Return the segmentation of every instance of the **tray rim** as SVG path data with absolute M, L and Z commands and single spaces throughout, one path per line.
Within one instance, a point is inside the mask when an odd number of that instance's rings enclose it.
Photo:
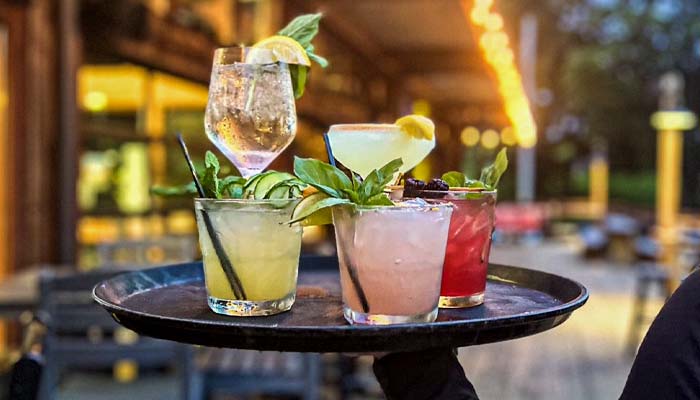
M 179 267 L 201 267 L 201 261 L 160 266 L 137 271 L 126 271 L 99 283 L 93 288 L 92 295 L 94 300 L 101 306 L 113 314 L 125 315 L 134 318 L 167 322 L 171 326 L 191 327 L 193 323 L 203 328 L 219 331 L 246 330 L 297 334 L 322 331 L 330 335 L 337 333 L 341 334 L 350 331 L 363 335 L 385 334 L 392 330 L 404 330 L 409 328 L 413 331 L 432 331 L 438 329 L 461 328 L 470 329 L 489 324 L 489 329 L 516 323 L 526 318 L 528 322 L 548 319 L 563 315 L 568 315 L 585 304 L 589 297 L 589 290 L 580 283 L 569 278 L 547 272 L 528 268 L 493 263 L 489 263 L 489 268 L 506 269 L 514 269 L 524 273 L 532 273 L 554 277 L 559 280 L 563 280 L 577 288 L 579 292 L 575 298 L 556 306 L 547 308 L 531 313 L 522 313 L 497 317 L 444 321 L 438 321 L 427 323 L 416 323 L 389 325 L 352 325 L 348 324 L 323 326 L 297 325 L 274 326 L 258 324 L 242 321 L 248 317 L 232 317 L 226 322 L 208 320 L 176 318 L 133 310 L 114 303 L 102 298 L 98 293 L 99 289 L 108 282 L 122 278 L 130 274 L 136 274 L 152 270 Z M 493 279 L 493 275 L 489 272 L 487 280 L 505 284 L 514 282 L 503 279 Z M 561 300 L 550 293 L 530 288 L 554 298 Z

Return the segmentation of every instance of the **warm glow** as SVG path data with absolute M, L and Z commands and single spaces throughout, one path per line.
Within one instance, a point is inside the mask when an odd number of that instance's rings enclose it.
M 98 112 L 103 111 L 107 108 L 108 102 L 108 97 L 104 92 L 100 91 L 91 91 L 86 93 L 83 99 L 83 104 L 84 108 L 92 112 Z
M 489 129 L 482 133 L 481 138 L 481 143 L 484 148 L 489 149 L 495 149 L 500 143 L 500 138 L 498 133 L 495 130 Z
M 506 115 L 513 125 L 514 136 L 521 147 L 532 147 L 537 143 L 536 127 L 528 99 L 525 93 L 521 77 L 514 62 L 514 55 L 509 43 L 509 38 L 503 30 L 503 17 L 490 9 L 493 4 L 493 0 L 474 0 L 474 6 L 470 8 L 465 0 L 462 7 L 467 13 L 473 25 L 482 29 L 478 41 L 486 60 L 496 75 L 498 90 L 503 102 Z
M 431 107 L 429 102 L 425 100 L 420 99 L 415 101 L 414 101 L 412 105 L 412 113 L 418 115 L 424 116 L 426 117 L 430 117 L 431 113 Z
M 474 127 L 467 127 L 462 130 L 460 137 L 463 144 L 468 147 L 472 147 L 478 144 L 480 139 L 480 133 L 478 129 Z
M 510 127 L 505 127 L 501 132 L 501 140 L 504 145 L 509 146 L 513 146 L 517 144 L 517 138 L 516 138 L 514 130 Z
M 88 111 L 133 111 L 139 109 L 144 105 L 146 92 L 145 90 L 148 72 L 145 68 L 129 65 L 84 65 L 78 71 L 78 97 L 81 101 L 81 106 Z
M 137 111 L 146 107 L 146 103 L 150 102 L 152 106 L 162 110 L 171 109 L 204 109 L 207 102 L 208 91 L 205 86 L 158 72 L 152 73 L 141 67 L 130 65 L 86 65 L 81 67 L 78 74 L 79 78 L 78 93 L 81 105 L 86 111 L 97 112 L 105 111 L 110 112 Z

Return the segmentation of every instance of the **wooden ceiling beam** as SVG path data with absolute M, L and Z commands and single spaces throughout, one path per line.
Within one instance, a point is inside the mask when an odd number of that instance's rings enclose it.
M 388 53 L 392 58 L 398 61 L 401 65 L 403 73 L 410 74 L 420 74 L 436 72 L 468 72 L 486 75 L 488 70 L 482 56 L 476 51 L 465 50 L 445 49 L 427 50 L 418 49 L 412 50 L 395 51 Z
M 290 0 L 289 3 L 296 9 L 303 10 L 303 12 L 323 12 L 324 16 L 321 29 L 325 31 L 340 41 L 346 44 L 361 56 L 367 62 L 375 67 L 383 74 L 390 77 L 400 72 L 400 64 L 391 57 L 387 55 L 384 49 L 379 46 L 378 41 L 366 32 L 360 29 L 350 21 L 333 12 L 332 4 L 328 5 L 325 1 L 313 0 Z

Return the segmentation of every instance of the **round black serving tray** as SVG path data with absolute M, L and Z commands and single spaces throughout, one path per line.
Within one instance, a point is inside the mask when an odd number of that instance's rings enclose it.
M 289 312 L 267 317 L 232 317 L 215 314 L 208 309 L 201 263 L 182 264 L 126 273 L 100 283 L 94 288 L 94 298 L 121 324 L 143 335 L 199 345 L 248 349 L 305 352 L 385 352 L 417 350 L 436 347 L 460 347 L 508 340 L 535 334 L 553 328 L 565 321 L 574 310 L 582 306 L 588 298 L 587 290 L 577 282 L 549 273 L 516 267 L 490 264 L 485 304 L 467 309 L 441 309 L 436 322 L 385 326 L 351 326 L 343 318 L 336 259 L 326 257 L 313 257 L 302 259 L 296 303 Z

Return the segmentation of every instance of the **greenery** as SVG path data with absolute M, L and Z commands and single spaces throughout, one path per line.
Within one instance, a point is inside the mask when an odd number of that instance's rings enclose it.
M 390 206 L 394 204 L 384 192 L 384 187 L 391 182 L 403 163 L 400 158 L 391 161 L 381 168 L 374 170 L 362 181 L 353 174 L 351 179 L 339 169 L 316 159 L 295 157 L 294 164 L 294 173 L 302 181 L 325 195 L 321 197 L 309 207 L 294 215 L 294 219 L 290 223 L 301 221 L 321 210 L 342 204 L 354 204 L 364 206 Z
M 543 0 L 539 1 L 503 0 L 495 6 L 503 13 L 511 35 L 516 35 L 520 16 L 531 12 L 538 19 L 537 86 L 550 94 L 550 101 L 540 101 L 536 110 L 541 141 L 538 145 L 538 192 L 556 196 L 571 194 L 570 171 L 578 164 L 585 163 L 593 152 L 607 152 L 612 174 L 620 176 L 639 176 L 655 167 L 656 133 L 649 123 L 650 116 L 658 107 L 658 82 L 663 73 L 673 70 L 679 71 L 685 78 L 687 107 L 697 112 L 700 107 L 700 48 L 696 43 L 700 33 L 700 0 Z M 622 184 L 635 193 L 635 199 L 650 198 L 645 187 L 631 187 Z M 617 191 L 611 178 L 611 197 Z
M 612 173 L 609 178 L 609 197 L 614 201 L 648 207 L 654 207 L 655 202 L 656 184 L 656 178 L 655 171 L 651 170 L 636 172 L 622 172 Z M 587 173 L 574 174 L 571 183 L 571 191 L 578 195 L 584 196 L 588 194 L 589 176 Z
M 498 153 L 493 163 L 487 166 L 482 169 L 480 179 L 478 180 L 468 179 L 464 173 L 457 171 L 451 171 L 442 175 L 442 179 L 451 187 L 464 187 L 476 189 L 487 189 L 492 190 L 496 188 L 501 177 L 508 167 L 508 161 L 506 148 L 502 148 Z
M 222 199 L 226 198 L 235 199 L 284 199 L 301 197 L 302 191 L 306 188 L 306 184 L 288 173 L 273 171 L 269 171 L 257 174 L 247 179 L 240 176 L 230 175 L 219 177 L 221 169 L 219 160 L 214 153 L 207 151 L 205 155 L 204 169 L 197 168 L 197 176 L 206 198 Z M 195 183 L 192 181 L 180 186 L 155 186 L 151 190 L 154 194 L 167 197 L 178 196 L 188 196 L 199 195 Z
M 315 48 L 311 42 L 318 33 L 320 20 L 323 17 L 321 13 L 301 15 L 297 17 L 293 20 L 284 28 L 277 33 L 280 35 L 290 37 L 298 42 L 305 50 L 310 60 L 319 64 L 322 68 L 326 68 L 329 64 L 327 60 L 319 55 L 315 54 Z M 307 78 L 309 67 L 303 65 L 291 64 L 289 68 L 295 95 L 297 99 L 303 95 Z

